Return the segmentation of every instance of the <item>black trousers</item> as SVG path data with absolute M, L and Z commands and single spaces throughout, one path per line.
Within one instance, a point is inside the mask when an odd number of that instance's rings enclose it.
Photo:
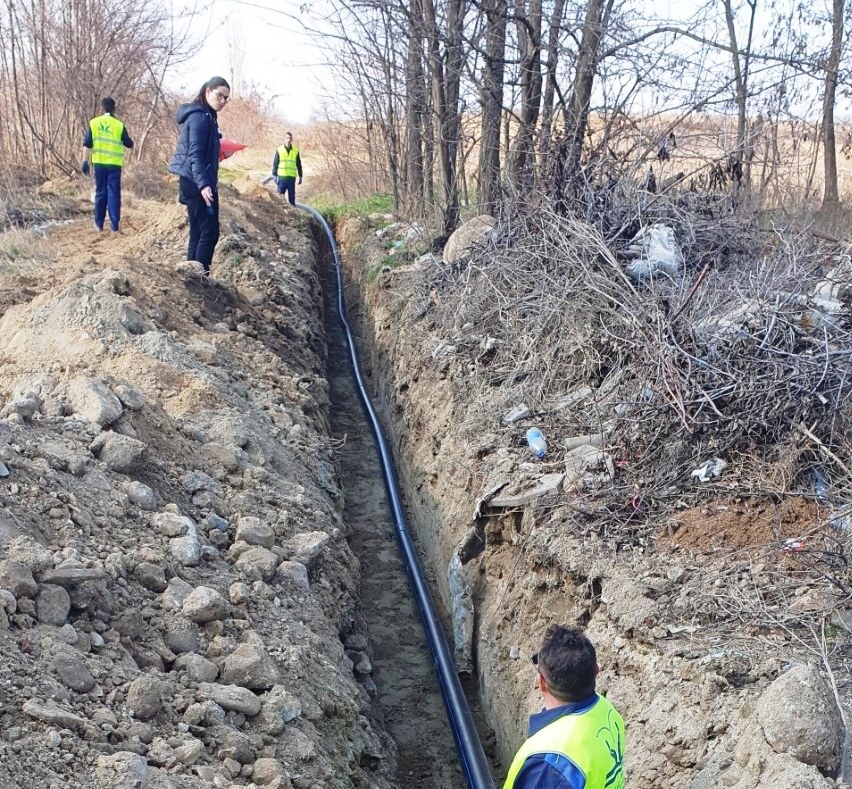
M 180 201 L 187 206 L 189 229 L 189 236 L 187 252 L 187 260 L 194 260 L 201 263 L 205 271 L 209 273 L 216 244 L 220 235 L 219 218 L 219 206 L 218 193 L 214 191 L 214 201 L 209 207 L 192 181 L 181 177 L 180 192 Z

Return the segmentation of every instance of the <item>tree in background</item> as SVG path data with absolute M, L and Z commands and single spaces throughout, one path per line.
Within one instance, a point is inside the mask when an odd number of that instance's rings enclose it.
M 6 166 L 29 167 L 41 178 L 55 171 L 69 172 L 77 168 L 83 131 L 89 119 L 99 111 L 99 99 L 108 94 L 117 99 L 120 115 L 139 136 L 136 156 L 144 154 L 146 141 L 162 106 L 163 80 L 168 70 L 193 53 L 187 35 L 177 32 L 169 11 L 158 3 L 130 4 L 114 0 L 34 0 L 28 3 L 6 0 L 0 10 L 0 140 Z

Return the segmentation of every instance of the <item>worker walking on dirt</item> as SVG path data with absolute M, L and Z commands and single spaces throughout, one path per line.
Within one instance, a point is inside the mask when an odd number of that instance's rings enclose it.
M 175 116 L 180 128 L 178 142 L 169 169 L 173 173 L 179 175 L 179 202 L 187 207 L 189 230 L 187 259 L 201 262 L 205 276 L 209 275 L 215 248 L 220 232 L 219 218 L 218 177 L 221 135 L 218 125 L 218 114 L 230 99 L 230 86 L 223 77 L 214 77 L 203 84 L 193 102 L 180 105 Z
M 586 636 L 578 630 L 554 624 L 546 631 L 540 650 L 531 657 L 536 669 L 536 681 L 544 702 L 544 710 L 530 717 L 528 738 L 518 751 L 509 770 L 504 789 L 624 789 L 623 763 L 625 748 L 625 732 L 622 717 L 608 700 L 595 692 L 595 681 L 599 670 L 594 647 Z
M 132 148 L 133 143 L 122 121 L 114 117 L 115 105 L 114 99 L 108 96 L 102 99 L 101 104 L 104 113 L 91 120 L 83 142 L 84 156 L 81 167 L 82 173 L 87 176 L 90 171 L 90 158 L 94 171 L 95 188 L 94 211 L 94 224 L 97 231 L 102 231 L 107 212 L 109 216 L 112 232 L 118 233 L 120 225 L 121 189 L 121 177 L 124 160 L 124 150 Z
M 299 149 L 293 145 L 293 134 L 288 131 L 285 136 L 285 143 L 276 150 L 272 166 L 272 174 L 277 183 L 277 190 L 279 194 L 287 194 L 288 200 L 291 205 L 295 205 L 295 187 L 298 179 L 298 184 L 302 184 L 303 172 Z

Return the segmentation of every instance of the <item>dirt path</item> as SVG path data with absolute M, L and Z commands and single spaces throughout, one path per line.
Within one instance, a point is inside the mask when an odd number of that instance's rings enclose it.
M 351 533 L 351 547 L 361 563 L 361 601 L 372 643 L 373 674 L 386 729 L 398 746 L 399 784 L 409 789 L 461 789 L 465 784 L 417 610 L 411 594 L 405 568 L 397 550 L 393 522 L 387 501 L 378 454 L 355 387 L 344 337 L 336 312 L 334 284 L 327 276 L 325 311 L 329 348 L 328 371 L 332 405 L 332 427 L 335 438 L 341 442 L 341 461 L 344 492 L 346 501 L 345 518 Z

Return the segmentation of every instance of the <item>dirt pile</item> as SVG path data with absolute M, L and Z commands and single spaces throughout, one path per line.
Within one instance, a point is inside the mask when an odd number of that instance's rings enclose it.
M 527 718 L 518 710 L 535 709 L 534 672 L 528 660 L 548 623 L 583 625 L 599 648 L 600 686 L 624 715 L 628 727 L 627 776 L 631 787 L 801 787 L 825 789 L 836 785 L 850 701 L 850 531 L 837 521 L 852 483 L 847 468 L 848 379 L 849 335 L 842 298 L 827 306 L 816 303 L 833 267 L 847 265 L 815 244 L 778 249 L 757 266 L 741 260 L 690 292 L 701 268 L 643 283 L 632 282 L 592 228 L 542 218 L 535 232 L 499 234 L 484 250 L 450 266 L 424 255 L 411 267 L 389 258 L 378 219 L 340 227 L 350 277 L 368 308 L 359 327 L 400 462 L 413 523 L 448 603 L 447 566 L 460 551 L 478 615 L 475 644 L 481 689 L 504 763 L 523 738 Z M 525 446 L 524 433 L 530 425 L 543 426 L 550 450 L 541 462 Z M 831 477 L 831 493 L 816 495 L 814 470 Z
M 373 724 L 366 636 L 356 628 L 358 565 L 347 544 L 334 454 L 328 435 L 321 299 L 312 237 L 302 217 L 261 199 L 243 200 L 230 192 L 223 195 L 223 237 L 210 281 L 181 261 L 185 233 L 181 208 L 131 200 L 120 237 L 94 235 L 84 206 L 73 224 L 51 229 L 39 244 L 39 268 L 19 259 L 0 273 L 0 366 L 0 785 L 7 787 L 308 787 L 392 786 L 393 745 Z

